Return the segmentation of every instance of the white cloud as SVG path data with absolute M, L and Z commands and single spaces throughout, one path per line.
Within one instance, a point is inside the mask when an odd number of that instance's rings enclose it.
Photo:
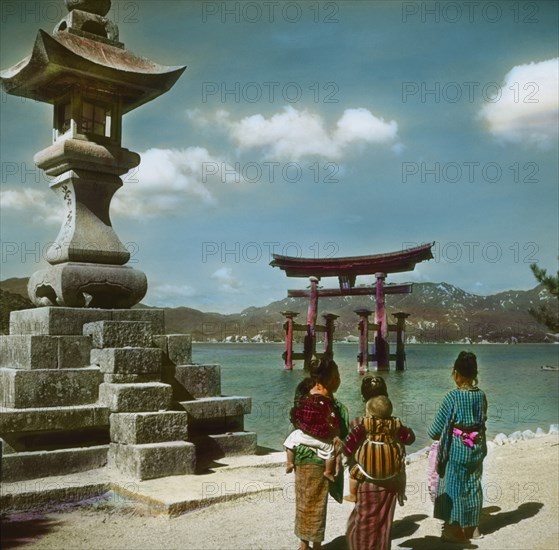
M 237 173 L 233 167 L 223 160 L 209 153 L 207 149 L 199 147 L 190 147 L 186 149 L 150 149 L 141 154 L 142 159 L 140 166 L 123 177 L 124 184 L 115 195 L 111 203 L 111 213 L 121 217 L 148 217 L 182 215 L 192 203 L 212 206 L 218 203 L 216 197 L 220 186 L 244 182 L 242 174 Z M 21 190 L 8 190 L 0 192 L 0 204 L 3 210 L 8 211 L 28 212 L 33 221 L 61 225 L 65 211 L 60 199 L 50 191 L 42 191 L 26 188 Z
M 229 112 L 222 110 L 218 111 L 214 117 L 209 118 L 197 111 L 189 111 L 189 118 L 201 126 L 208 126 L 210 120 L 219 127 L 224 128 L 240 150 L 263 149 L 267 158 L 296 161 L 305 156 L 320 156 L 332 159 L 337 159 L 344 155 L 352 146 L 359 145 L 392 143 L 397 137 L 398 126 L 395 121 L 385 122 L 383 118 L 378 118 L 365 108 L 346 109 L 334 128 L 329 131 L 323 118 L 317 114 L 287 106 L 282 111 L 267 118 L 260 114 L 251 115 L 238 121 L 231 121 Z
M 393 120 L 388 123 L 383 120 L 385 119 L 375 117 L 370 111 L 364 108 L 357 108 L 355 109 L 346 109 L 337 123 L 337 128 L 334 134 L 334 141 L 339 143 L 342 146 L 356 142 L 362 141 L 368 143 L 384 143 L 393 141 L 397 135 L 398 127 L 397 123 Z
M 543 148 L 549 148 L 557 138 L 559 125 L 558 114 L 559 58 L 539 62 L 515 66 L 505 76 L 501 88 L 501 96 L 496 96 L 494 102 L 487 103 L 480 111 L 480 117 L 488 123 L 489 130 L 499 141 L 513 143 L 521 143 L 533 145 Z
M 235 177 L 233 168 L 221 159 L 210 154 L 207 149 L 199 147 L 190 147 L 186 149 L 150 149 L 141 154 L 142 160 L 138 169 L 130 172 L 124 179 L 124 185 L 115 196 L 112 202 L 112 212 L 128 217 L 172 215 L 182 214 L 190 203 L 214 205 L 218 202 L 211 190 L 221 184 L 230 183 Z
M 219 283 L 219 290 L 230 292 L 238 292 L 242 285 L 242 282 L 234 277 L 232 273 L 232 269 L 228 267 L 222 267 L 214 272 L 211 276 L 211 278 L 216 279 Z
M 64 215 L 64 208 L 62 204 L 57 202 L 55 194 L 50 191 L 41 191 L 29 188 L 25 188 L 20 190 L 10 190 L 0 191 L 0 206 L 3 211 L 15 211 L 20 212 L 24 215 L 28 214 L 34 222 L 43 223 L 54 225 L 61 225 Z

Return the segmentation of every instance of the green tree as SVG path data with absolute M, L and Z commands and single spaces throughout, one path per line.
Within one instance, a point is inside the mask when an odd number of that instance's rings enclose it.
M 546 269 L 539 268 L 536 264 L 531 264 L 530 267 L 537 281 L 544 286 L 555 300 L 552 300 L 551 307 L 547 305 L 542 305 L 536 308 L 530 308 L 529 313 L 539 322 L 545 325 L 553 333 L 559 332 L 559 270 L 557 276 L 547 275 Z

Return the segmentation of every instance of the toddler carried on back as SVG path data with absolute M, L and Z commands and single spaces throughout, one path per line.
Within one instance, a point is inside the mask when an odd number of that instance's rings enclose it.
M 336 452 L 333 441 L 340 433 L 340 422 L 335 412 L 333 400 L 323 395 L 310 393 L 315 383 L 310 377 L 304 379 L 297 387 L 295 392 L 294 405 L 290 412 L 291 421 L 296 429 L 290 433 L 284 443 L 287 455 L 287 474 L 294 470 L 294 449 L 299 445 L 304 445 L 314 450 L 320 459 L 325 460 L 324 476 L 333 483 L 339 467 L 339 456 Z
M 399 418 L 392 416 L 392 403 L 388 398 L 386 385 L 384 379 L 379 376 L 367 376 L 362 381 L 361 393 L 365 403 L 365 416 L 354 421 L 352 429 L 345 440 L 343 451 L 354 463 L 350 471 L 350 494 L 344 498 L 349 501 L 355 502 L 359 483 L 366 482 L 371 482 L 379 484 L 389 483 L 394 484 L 398 491 L 398 502 L 402 505 L 405 498 L 405 446 L 414 442 L 415 438 L 413 431 L 402 424 Z

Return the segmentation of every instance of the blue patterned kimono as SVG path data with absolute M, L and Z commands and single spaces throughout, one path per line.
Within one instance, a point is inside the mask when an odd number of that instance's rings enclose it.
M 440 480 L 435 502 L 434 517 L 441 519 L 448 523 L 458 523 L 462 528 L 478 526 L 483 499 L 481 479 L 483 460 L 487 453 L 485 433 L 485 423 L 487 411 L 487 401 L 484 392 L 477 388 L 468 390 L 456 389 L 446 394 L 428 431 L 429 436 L 436 440 L 441 439 L 441 446 L 446 438 L 443 432 L 447 419 L 451 418 L 450 432 L 454 426 L 467 431 L 478 431 L 479 433 L 472 447 L 465 445 L 460 437 L 450 435 L 448 460 L 444 476 Z

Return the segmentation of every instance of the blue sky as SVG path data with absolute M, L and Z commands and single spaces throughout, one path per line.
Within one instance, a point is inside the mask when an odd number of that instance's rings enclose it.
M 288 288 L 304 288 L 306 280 L 291 279 L 268 265 L 271 252 L 313 257 L 360 255 L 394 251 L 416 243 L 435 241 L 435 260 L 421 264 L 414 272 L 390 276 L 388 281 L 445 281 L 480 295 L 535 286 L 529 263 L 556 270 L 558 250 L 558 2 L 408 2 L 388 1 L 213 2 L 159 1 L 114 1 L 112 13 L 127 49 L 166 65 L 189 66 L 172 91 L 124 117 L 123 146 L 142 154 L 142 165 L 127 176 L 112 203 L 111 218 L 118 235 L 132 253 L 131 265 L 146 272 L 150 286 L 144 302 L 151 305 L 193 307 L 207 311 L 234 312 L 284 298 Z M 43 250 L 57 235 L 63 211 L 61 203 L 32 163 L 33 154 L 51 144 L 51 106 L 1 95 L 1 279 L 28 276 L 43 265 Z M 0 66 L 6 70 L 30 53 L 38 27 L 50 32 L 66 12 L 62 0 L 2 2 Z M 335 286 L 336 280 L 323 280 L 323 286 Z

